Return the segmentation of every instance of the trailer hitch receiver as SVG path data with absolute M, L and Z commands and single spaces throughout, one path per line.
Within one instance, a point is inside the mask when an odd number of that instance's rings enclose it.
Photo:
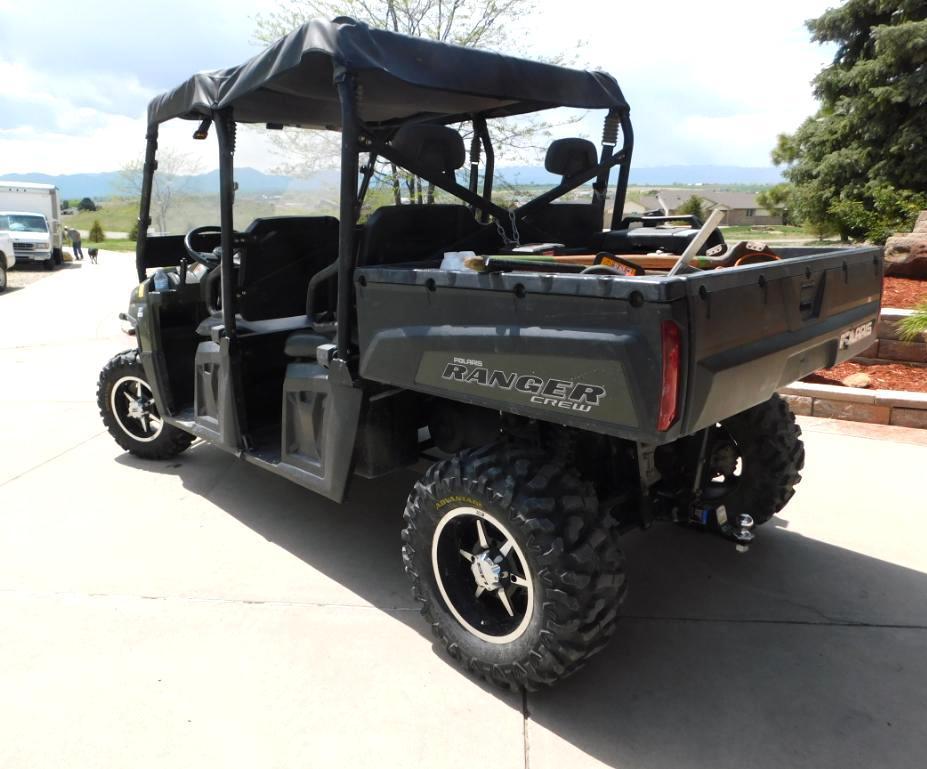
M 724 538 L 735 542 L 737 552 L 743 553 L 747 552 L 755 537 L 753 531 L 754 521 L 751 515 L 743 514 L 738 516 L 736 522 L 731 521 L 723 504 L 716 507 L 702 506 L 694 506 L 691 511 L 689 519 L 690 524 L 715 532 Z

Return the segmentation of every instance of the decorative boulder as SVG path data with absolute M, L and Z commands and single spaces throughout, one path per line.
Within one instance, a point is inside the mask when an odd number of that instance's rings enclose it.
M 885 272 L 886 276 L 922 279 L 927 279 L 927 211 L 921 211 L 912 233 L 906 234 L 897 234 L 889 238 L 886 243 L 884 252 L 885 264 Z

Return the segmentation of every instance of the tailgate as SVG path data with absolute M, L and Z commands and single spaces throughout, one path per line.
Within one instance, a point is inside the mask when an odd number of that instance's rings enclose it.
M 689 376 L 685 402 L 683 432 L 688 434 L 768 399 L 781 386 L 859 354 L 873 342 L 879 310 L 882 276 L 882 250 L 874 247 L 835 250 L 805 249 L 777 249 L 782 261 L 686 276 L 690 321 Z

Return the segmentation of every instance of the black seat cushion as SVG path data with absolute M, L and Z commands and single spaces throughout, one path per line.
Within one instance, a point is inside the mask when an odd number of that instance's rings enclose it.
M 576 174 L 591 168 L 597 164 L 597 155 L 595 146 L 590 140 L 579 138 L 564 138 L 553 141 L 547 151 L 545 159 L 545 168 L 548 172 L 566 177 Z
M 432 204 L 428 205 L 406 205 L 382 207 L 374 212 L 367 221 L 358 255 L 358 265 L 363 266 L 417 261 L 429 258 L 439 258 L 443 249 L 476 232 L 479 226 L 470 210 L 465 205 L 449 204 Z
M 569 247 L 588 247 L 595 236 L 602 231 L 603 225 L 598 208 L 591 203 L 550 203 L 537 210 L 529 212 L 519 226 L 522 242 L 553 242 L 562 243 Z
M 331 343 L 331 339 L 325 336 L 308 331 L 301 331 L 292 334 L 287 338 L 284 349 L 285 356 L 296 358 L 316 358 L 316 351 L 318 346 Z
M 422 171 L 443 174 L 451 174 L 464 164 L 466 153 L 463 139 L 459 132 L 447 126 L 439 125 L 419 124 L 421 125 L 406 125 L 399 129 L 390 144 L 414 165 L 420 167 Z
M 247 320 L 236 315 L 236 328 L 240 334 L 255 335 L 265 335 L 306 329 L 311 328 L 312 322 L 306 315 L 298 315 L 289 317 L 277 318 L 258 321 Z M 221 314 L 207 316 L 197 327 L 196 333 L 202 336 L 210 336 L 212 329 L 223 325 L 223 319 Z
M 339 224 L 335 217 L 270 217 L 255 220 L 246 231 L 253 241 L 239 271 L 239 298 L 238 309 L 243 318 L 250 320 L 262 320 L 306 313 L 308 282 L 314 274 L 337 259 L 338 252 Z M 314 299 L 319 305 L 328 304 L 335 297 L 327 297 L 323 291 Z M 312 309 L 324 310 L 331 308 L 320 306 Z

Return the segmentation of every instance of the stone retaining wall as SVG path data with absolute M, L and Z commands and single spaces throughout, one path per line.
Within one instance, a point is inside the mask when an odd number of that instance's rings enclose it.
M 876 331 L 877 340 L 857 357 L 866 360 L 883 360 L 922 363 L 927 363 L 927 340 L 921 334 L 921 341 L 901 341 L 898 325 L 901 320 L 913 314 L 913 310 L 884 308 L 881 312 Z
M 927 429 L 927 393 L 905 392 L 853 388 L 830 385 L 796 382 L 778 391 L 788 403 L 795 414 Z

